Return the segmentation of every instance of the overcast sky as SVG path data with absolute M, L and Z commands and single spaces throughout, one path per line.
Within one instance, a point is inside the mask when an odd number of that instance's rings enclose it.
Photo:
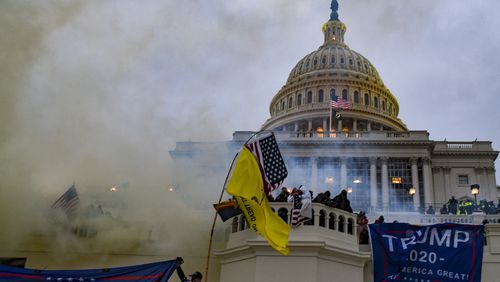
M 156 186 L 167 185 L 170 160 L 168 151 L 173 149 L 177 140 L 229 140 L 234 130 L 257 130 L 269 116 L 269 102 L 285 82 L 290 70 L 304 56 L 322 45 L 321 25 L 329 18 L 330 0 L 225 0 L 57 1 L 37 1 L 5 0 L 0 2 L 0 173 L 4 186 L 35 186 L 58 191 L 72 181 L 89 184 L 113 183 L 119 179 Z M 401 118 L 411 130 L 428 130 L 432 140 L 472 141 L 476 139 L 493 141 L 494 149 L 500 148 L 499 112 L 500 68 L 500 16 L 500 1 L 494 0 L 340 0 L 340 18 L 347 26 L 346 43 L 371 61 L 378 70 L 384 82 L 399 101 Z

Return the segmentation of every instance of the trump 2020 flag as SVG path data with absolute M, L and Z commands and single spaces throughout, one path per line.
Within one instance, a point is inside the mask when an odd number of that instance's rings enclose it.
M 118 282 L 123 281 L 166 282 L 176 269 L 177 265 L 175 260 L 147 264 L 124 267 L 101 269 L 77 270 L 44 270 L 28 269 L 6 266 L 0 266 L 0 281 L 72 281 L 76 282 L 85 281 L 116 281 Z
M 241 209 L 250 228 L 265 238 L 272 247 L 283 254 L 287 255 L 289 251 L 287 246 L 289 236 L 290 226 L 283 221 L 277 214 L 273 212 L 268 202 L 265 186 L 268 183 L 274 184 L 281 183 L 287 174 L 281 155 L 277 149 L 266 153 L 273 158 L 270 165 L 263 161 L 264 166 L 258 161 L 259 157 L 266 158 L 261 150 L 256 156 L 255 152 L 246 144 L 242 148 L 232 169 L 230 178 L 226 184 L 226 191 L 235 197 L 239 207 Z M 270 146 L 277 141 L 268 140 L 269 136 L 257 139 L 255 145 L 265 147 Z M 271 138 L 274 139 L 274 135 L 270 134 Z M 272 185 L 267 188 L 272 190 Z M 267 140 L 263 144 L 262 140 Z
M 391 224 L 369 224 L 372 253 L 374 282 L 407 281 L 419 281 L 440 282 L 457 281 L 480 282 L 483 251 L 483 225 L 440 224 L 425 226 L 419 226 L 402 223 L 393 223 Z

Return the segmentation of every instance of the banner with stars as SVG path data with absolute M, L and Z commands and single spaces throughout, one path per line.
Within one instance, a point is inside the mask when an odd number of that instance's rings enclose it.
M 393 223 L 389 224 L 369 224 L 373 263 L 373 274 L 375 282 L 405 281 L 418 282 L 446 282 L 457 281 L 480 282 L 483 251 L 484 236 L 483 232 L 484 226 L 480 225 L 441 224 L 425 226 L 419 226 L 402 223 Z
M 123 281 L 166 282 L 175 270 L 177 266 L 175 260 L 147 264 L 124 267 L 99 269 L 77 270 L 47 270 L 27 269 L 0 265 L 0 281 L 71 281 L 75 282 L 102 281 L 113 281 L 118 282 Z

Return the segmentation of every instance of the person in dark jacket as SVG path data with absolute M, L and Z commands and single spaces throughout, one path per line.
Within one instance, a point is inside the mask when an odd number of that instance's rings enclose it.
M 334 197 L 332 203 L 333 201 L 333 207 L 339 209 L 352 213 L 353 211 L 350 205 L 350 201 L 347 198 L 347 192 L 346 190 L 342 190 L 341 193 Z
M 282 187 L 281 192 L 275 199 L 275 202 L 287 202 L 288 197 L 290 193 L 289 193 L 287 188 L 286 187 Z
M 185 261 L 181 258 L 183 257 L 177 257 L 176 260 L 177 266 L 176 271 L 179 278 L 182 282 L 201 282 L 203 275 L 199 272 L 195 272 L 189 276 L 192 278 L 188 279 L 182 270 L 181 266 L 184 262 Z

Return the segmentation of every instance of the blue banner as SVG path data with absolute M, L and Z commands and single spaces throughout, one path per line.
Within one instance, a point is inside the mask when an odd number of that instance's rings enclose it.
M 482 225 L 441 224 L 425 226 L 418 226 L 402 223 L 393 223 L 389 224 L 369 224 L 372 253 L 374 282 L 407 281 L 430 282 L 466 281 L 473 282 L 480 282 L 484 239 Z
M 26 269 L 7 266 L 0 266 L 0 281 L 71 281 L 75 282 L 86 281 L 113 281 L 117 282 L 124 281 L 166 282 L 176 269 L 177 265 L 175 260 L 147 264 L 124 267 L 100 269 L 78 270 L 46 270 Z

